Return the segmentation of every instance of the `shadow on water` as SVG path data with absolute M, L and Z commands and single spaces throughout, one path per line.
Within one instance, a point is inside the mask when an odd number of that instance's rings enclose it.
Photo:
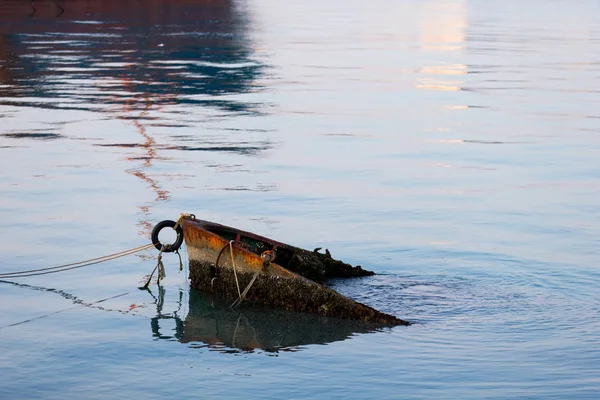
M 346 340 L 355 334 L 375 332 L 386 328 L 360 321 L 347 320 L 259 307 L 244 307 L 231 309 L 228 304 L 221 302 L 193 289 L 190 289 L 187 317 L 181 318 L 176 311 L 165 316 L 162 312 L 164 289 L 160 286 L 157 301 L 157 314 L 151 322 L 153 336 L 158 339 L 177 340 L 188 345 L 192 348 L 206 348 L 226 353 L 252 352 L 258 350 L 267 352 L 290 351 L 297 351 L 308 345 L 329 343 Z M 167 329 L 175 333 L 171 336 L 164 333 Z M 172 323 L 166 322 L 172 319 Z

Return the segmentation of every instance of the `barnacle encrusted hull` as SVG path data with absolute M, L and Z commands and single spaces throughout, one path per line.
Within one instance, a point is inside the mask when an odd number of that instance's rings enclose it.
M 336 269 L 344 273 L 336 276 L 358 276 L 372 273 L 332 259 L 328 264 L 333 266 L 328 274 L 319 262 L 325 255 L 300 249 L 246 232 L 211 222 L 187 218 L 181 220 L 189 261 L 189 276 L 192 287 L 225 299 L 237 300 L 242 292 L 244 303 L 265 305 L 292 311 L 308 312 L 326 316 L 367 321 L 387 325 L 409 325 L 407 322 L 352 300 L 323 285 L 289 270 L 281 265 L 300 267 L 304 266 L 309 275 L 313 274 L 322 279 L 336 275 Z M 267 256 L 275 257 L 270 263 Z

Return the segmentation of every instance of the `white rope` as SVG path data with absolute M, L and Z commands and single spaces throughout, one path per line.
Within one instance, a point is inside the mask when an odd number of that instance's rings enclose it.
M 240 290 L 239 282 L 238 278 L 234 259 L 233 248 L 234 239 L 229 242 L 231 260 L 237 289 L 238 293 L 238 299 L 231 304 L 230 309 L 241 304 L 245 298 L 247 294 L 256 280 L 262 269 L 258 269 L 242 293 Z M 269 259 L 265 261 L 264 260 L 263 265 L 268 264 L 271 259 Z M 211 281 L 211 286 L 213 285 L 214 277 Z M 217 261 L 218 264 L 218 258 Z
M 52 267 L 22 271 L 8 272 L 0 273 L 0 279 L 7 279 L 32 276 L 49 274 L 59 272 L 85 267 L 91 265 L 97 264 L 139 252 L 148 249 L 154 245 L 149 244 L 105 256 L 95 258 L 73 263 L 65 264 L 53 267 Z
M 231 308 L 232 308 L 241 304 L 247 294 L 261 271 L 261 269 L 260 269 L 256 271 L 256 272 L 249 283 L 241 294 L 238 300 L 234 301 L 230 307 Z
M 236 284 L 239 298 L 240 302 L 242 298 L 238 279 L 236 271 L 236 269 L 233 252 L 233 247 L 232 245 L 234 241 L 232 239 L 229 243 L 230 248 L 230 252 L 231 258 L 234 274 Z
M 186 213 L 181 213 L 176 222 L 174 227 L 172 228 L 175 230 L 178 228 L 183 218 L 184 219 L 188 219 L 195 220 L 196 218 L 194 214 Z

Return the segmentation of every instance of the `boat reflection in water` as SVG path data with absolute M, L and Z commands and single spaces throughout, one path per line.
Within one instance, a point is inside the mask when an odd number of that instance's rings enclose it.
M 258 350 L 269 352 L 288 351 L 299 351 L 304 346 L 315 344 L 326 344 L 347 339 L 356 334 L 373 332 L 385 329 L 377 325 L 358 321 L 326 317 L 310 314 L 290 312 L 270 308 L 250 307 L 229 308 L 229 304 L 219 302 L 196 290 L 190 288 L 189 297 L 189 309 L 186 317 L 182 319 L 177 312 L 167 315 L 161 314 L 164 296 L 164 289 L 160 286 L 157 301 L 158 312 L 151 322 L 153 337 L 160 339 L 175 339 L 194 348 L 207 348 L 228 353 L 251 352 Z M 163 331 L 173 329 L 165 320 L 174 320 L 174 336 L 165 335 Z

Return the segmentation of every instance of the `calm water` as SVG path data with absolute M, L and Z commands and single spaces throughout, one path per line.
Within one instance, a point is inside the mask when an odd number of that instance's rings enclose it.
M 302 398 L 597 399 L 600 391 L 600 3 L 592 0 L 512 1 L 465 0 L 292 1 L 257 0 L 233 1 L 47 1 L 4 0 L 0 4 L 0 272 L 18 271 L 83 260 L 145 244 L 154 223 L 187 212 L 306 247 L 328 247 L 335 257 L 376 270 L 377 277 L 331 283 L 338 291 L 415 323 L 411 326 L 375 331 L 347 323 L 253 309 L 227 313 L 189 288 L 176 256 L 165 257 L 167 277 L 162 288 L 138 291 L 138 282 L 155 267 L 155 251 L 61 274 L 39 276 L 0 283 L 0 398 Z

